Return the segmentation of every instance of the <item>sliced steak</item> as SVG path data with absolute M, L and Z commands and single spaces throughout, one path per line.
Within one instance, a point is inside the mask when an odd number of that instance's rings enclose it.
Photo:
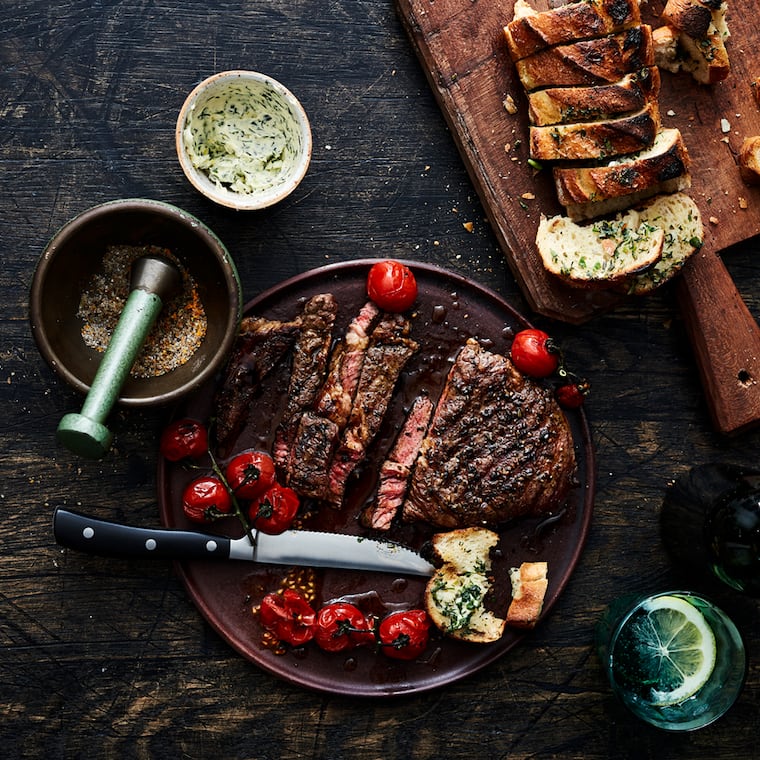
M 258 317 L 246 317 L 241 322 L 240 329 L 227 364 L 223 380 L 214 402 L 214 414 L 216 421 L 216 440 L 222 450 L 232 444 L 247 420 L 251 402 L 261 382 L 272 370 L 292 346 L 300 326 L 300 320 L 289 322 L 274 321 Z
M 313 297 L 305 304 L 301 317 L 301 328 L 293 349 L 293 357 L 285 410 L 275 436 L 273 455 L 277 468 L 286 472 L 301 414 L 307 409 L 311 407 L 324 380 L 332 342 L 332 332 L 337 312 L 337 302 L 332 294 L 321 294 Z
M 281 459 L 287 460 L 287 469 L 283 474 L 284 481 L 302 496 L 318 499 L 327 498 L 330 462 L 350 413 L 366 352 L 369 345 L 371 332 L 380 314 L 374 303 L 368 302 L 351 322 L 344 336 L 333 351 L 325 380 L 319 389 L 309 414 L 303 414 L 295 432 L 288 455 L 280 454 Z M 302 461 L 303 451 L 308 452 L 309 462 Z M 323 466 L 320 471 L 316 462 L 321 462 Z
M 571 430 L 567 421 L 549 389 L 519 373 L 506 357 L 487 351 L 471 338 L 462 349 L 453 364 L 416 462 L 403 508 L 403 516 L 406 521 L 422 520 L 443 528 L 498 524 L 523 515 L 542 513 L 558 507 L 569 491 L 575 468 L 575 457 Z
M 343 339 L 334 350 L 328 375 L 318 394 L 314 407 L 316 412 L 336 423 L 342 430 L 348 421 L 367 349 L 369 345 L 370 335 L 380 315 L 380 311 L 373 302 L 367 302 L 352 321 Z
M 299 419 L 291 454 L 288 485 L 303 497 L 322 499 L 329 489 L 329 468 L 335 448 L 340 436 L 340 430 L 334 422 L 312 412 L 305 412 Z
M 379 431 L 399 377 L 407 361 L 419 348 L 419 344 L 409 337 L 411 326 L 408 320 L 399 314 L 385 314 L 371 335 L 350 414 L 341 442 L 334 456 L 329 475 L 329 492 L 326 499 L 336 506 L 342 503 L 348 477 L 365 455 L 367 448 Z
M 427 395 L 421 395 L 415 400 L 402 428 L 397 437 L 388 457 L 381 467 L 375 501 L 363 516 L 363 522 L 368 527 L 379 530 L 388 530 L 402 505 L 407 492 L 409 480 L 414 463 L 419 453 L 419 449 L 427 431 L 434 407 L 433 403 Z

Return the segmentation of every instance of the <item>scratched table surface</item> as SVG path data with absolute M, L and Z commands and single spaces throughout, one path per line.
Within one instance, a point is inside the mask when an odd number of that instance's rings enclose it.
M 692 465 L 710 461 L 754 464 L 760 439 L 756 429 L 729 438 L 714 432 L 673 290 L 667 288 L 643 301 L 628 302 L 582 326 L 555 323 L 530 314 L 495 239 L 391 0 L 270 0 L 266 2 L 178 0 L 18 0 L 3 6 L 0 53 L 0 233 L 2 453 L 0 457 L 0 745 L 3 757 L 466 758 L 759 758 L 760 626 L 757 603 L 707 580 L 687 577 L 670 563 L 659 538 L 658 513 L 666 483 Z M 47 240 L 65 222 L 93 204 L 121 197 L 152 197 L 178 205 L 202 219 L 224 240 L 239 268 L 246 300 L 296 274 L 328 263 L 389 256 L 439 264 L 492 288 L 562 343 L 568 362 L 593 384 L 586 408 L 597 452 L 597 494 L 592 526 L 579 564 L 554 609 L 521 644 L 481 671 L 441 688 L 407 697 L 358 699 L 308 691 L 270 675 L 236 654 L 198 614 L 171 563 L 101 559 L 63 550 L 52 540 L 51 515 L 56 504 L 139 525 L 156 524 L 157 437 L 172 410 L 115 411 L 109 423 L 116 436 L 113 450 L 100 462 L 83 461 L 56 446 L 54 432 L 61 415 L 80 406 L 82 398 L 59 382 L 38 354 L 28 327 L 27 300 L 34 267 Z M 624 593 L 674 587 L 706 591 L 731 613 L 746 638 L 750 661 L 747 685 L 734 708 L 713 726 L 689 735 L 664 734 L 637 722 L 613 698 L 593 651 L 593 626 L 607 602 Z M 303 183 L 287 201 L 267 211 L 244 215 L 216 207 L 193 191 L 179 170 L 172 143 L 176 115 L 187 92 L 205 76 L 237 67 L 270 73 L 299 95 L 312 121 L 314 140 L 313 162 Z M 755 238 L 723 256 L 753 315 L 760 311 L 760 246 Z

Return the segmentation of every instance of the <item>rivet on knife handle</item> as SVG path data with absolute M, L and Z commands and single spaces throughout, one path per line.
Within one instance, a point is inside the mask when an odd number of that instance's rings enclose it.
M 196 559 L 214 558 L 223 559 L 229 558 L 230 539 L 220 536 L 212 536 L 187 531 L 141 528 L 111 523 L 57 507 L 54 513 L 53 530 L 57 543 L 79 551 L 107 556 L 132 557 L 150 557 Z

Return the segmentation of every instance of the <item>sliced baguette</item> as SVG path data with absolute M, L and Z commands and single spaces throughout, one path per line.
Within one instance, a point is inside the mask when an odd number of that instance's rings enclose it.
M 499 534 L 485 528 L 471 527 L 434 535 L 431 540 L 434 564 L 440 565 L 428 582 L 425 593 L 425 607 L 434 625 L 447 635 L 460 640 L 479 643 L 495 642 L 503 635 L 505 619 L 486 608 L 485 598 L 492 586 L 491 569 L 492 565 L 491 552 L 499 543 Z
M 730 62 L 726 42 L 731 36 L 726 20 L 726 7 L 723 3 L 716 9 L 711 10 L 711 19 L 704 34 L 700 36 L 694 36 L 672 23 L 661 27 L 653 31 L 653 44 L 656 63 L 659 67 L 675 73 L 682 71 L 690 74 L 697 81 L 703 84 L 710 85 L 725 80 L 730 72 Z
M 668 0 L 661 15 L 662 20 L 667 24 L 685 33 L 694 38 L 702 37 L 706 35 L 712 19 L 712 12 L 710 8 L 698 0 Z
M 541 127 L 532 126 L 529 128 L 530 154 L 533 159 L 543 161 L 602 159 L 637 152 L 652 145 L 660 129 L 660 114 L 657 102 L 652 102 L 640 111 L 634 114 L 611 120 L 595 122 L 582 122 Z
M 515 65 L 520 80 L 526 92 L 546 87 L 599 85 L 617 82 L 626 74 L 654 65 L 654 50 L 651 26 L 639 25 L 620 33 L 548 48 L 517 61 Z
M 570 218 L 575 221 L 594 218 L 631 206 L 646 198 L 659 193 L 680 191 L 690 187 L 689 155 L 680 131 L 674 128 L 666 128 L 658 133 L 652 146 L 632 155 L 611 160 L 603 164 L 582 166 L 557 166 L 552 171 L 558 198 Z
M 648 223 L 640 223 L 637 211 L 631 210 L 617 215 L 611 220 L 602 220 L 587 224 L 578 224 L 566 216 L 560 215 L 549 218 L 542 216 L 537 233 L 536 242 L 544 267 L 572 287 L 604 289 L 621 287 L 636 275 L 654 266 L 661 259 L 664 240 L 664 231 Z
M 607 120 L 621 115 L 639 111 L 648 104 L 657 101 L 661 83 L 658 67 L 645 67 L 634 73 L 629 73 L 613 84 L 577 87 L 553 87 L 535 91 L 528 95 L 529 120 L 532 125 L 538 126 L 585 121 Z
M 675 193 L 658 196 L 650 200 L 639 209 L 639 219 L 644 222 L 653 224 L 665 232 L 662 256 L 654 266 L 644 273 L 633 278 L 626 291 L 633 295 L 646 295 L 675 277 L 692 254 L 701 248 L 704 240 L 704 232 L 700 212 L 694 200 L 684 193 Z
M 744 139 L 740 152 L 739 159 L 740 174 L 745 184 L 752 186 L 760 184 L 760 136 L 752 136 Z
M 702 38 L 693 38 L 682 32 L 679 37 L 679 42 L 688 56 L 688 62 L 684 64 L 685 70 L 690 72 L 696 81 L 708 85 L 717 83 L 726 79 L 730 72 L 730 61 L 725 43 L 726 36 L 714 22 L 708 27 L 708 31 Z
M 545 562 L 524 562 L 517 568 L 511 568 L 509 572 L 512 589 L 512 600 L 509 606 L 506 618 L 507 625 L 518 628 L 527 629 L 534 628 L 541 614 L 548 585 L 547 573 L 549 565 Z
M 503 29 L 512 61 L 517 61 L 548 47 L 588 38 L 598 37 L 627 29 L 640 24 L 641 20 L 638 0 L 583 0 L 540 12 L 534 9 L 524 0 L 518 0 L 515 4 L 515 18 Z

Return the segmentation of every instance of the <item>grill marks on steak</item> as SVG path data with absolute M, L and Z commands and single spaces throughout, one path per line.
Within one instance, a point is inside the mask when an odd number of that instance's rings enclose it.
M 341 505 L 349 476 L 364 458 L 367 448 L 380 429 L 398 379 L 409 358 L 419 349 L 419 344 L 409 337 L 411 326 L 408 320 L 397 314 L 385 314 L 372 333 L 363 363 L 352 407 L 340 444 L 335 452 L 328 476 L 328 490 L 323 498 L 335 505 Z
M 286 407 L 276 433 L 273 454 L 274 461 L 280 470 L 287 470 L 299 426 L 301 414 L 313 404 L 324 381 L 332 342 L 332 332 L 337 313 L 337 302 L 332 294 L 319 294 L 310 299 L 303 308 L 300 332 L 294 346 L 290 378 L 287 393 Z
M 396 439 L 388 457 L 381 467 L 375 502 L 362 516 L 363 523 L 368 527 L 378 530 L 388 530 L 402 505 L 407 492 L 409 479 L 422 442 L 427 431 L 434 408 L 432 400 L 425 394 L 416 398 Z
M 351 322 L 344 336 L 334 349 L 330 361 L 326 379 L 317 392 L 312 408 L 300 417 L 289 456 L 281 458 L 288 463 L 283 475 L 286 483 L 301 495 L 317 499 L 325 499 L 329 491 L 329 476 L 330 464 L 341 435 L 350 415 L 366 352 L 370 342 L 370 334 L 380 316 L 380 311 L 374 303 L 368 301 Z
M 494 525 L 528 514 L 540 514 L 560 505 L 568 493 L 575 470 L 575 455 L 571 430 L 550 389 L 518 372 L 507 357 L 488 351 L 472 338 L 458 351 L 436 403 L 423 392 L 414 402 L 379 473 L 375 500 L 360 517 L 365 527 L 386 531 L 399 513 L 405 522 L 423 521 L 440 528 Z M 252 317 L 244 319 L 221 388 L 214 401 L 219 447 L 233 444 L 244 424 L 261 382 L 293 348 L 285 409 L 276 433 L 273 452 L 281 479 L 301 495 L 340 507 L 349 479 L 380 430 L 402 371 L 419 346 L 410 336 L 411 323 L 402 316 L 382 313 L 369 301 L 355 317 L 334 349 L 331 344 L 338 305 L 329 293 L 310 298 L 298 318 L 289 322 Z
M 300 320 L 285 322 L 256 317 L 243 318 L 220 389 L 215 398 L 214 409 L 217 443 L 222 450 L 232 444 L 246 422 L 251 403 L 260 384 L 292 346 L 301 324 Z
M 460 351 L 449 374 L 428 431 L 421 445 L 402 510 L 404 521 L 423 520 L 436 526 L 448 528 L 500 523 L 520 516 L 548 511 L 562 501 L 569 490 L 575 467 L 575 458 L 571 429 L 550 390 L 522 375 L 505 356 L 489 352 L 471 338 Z

